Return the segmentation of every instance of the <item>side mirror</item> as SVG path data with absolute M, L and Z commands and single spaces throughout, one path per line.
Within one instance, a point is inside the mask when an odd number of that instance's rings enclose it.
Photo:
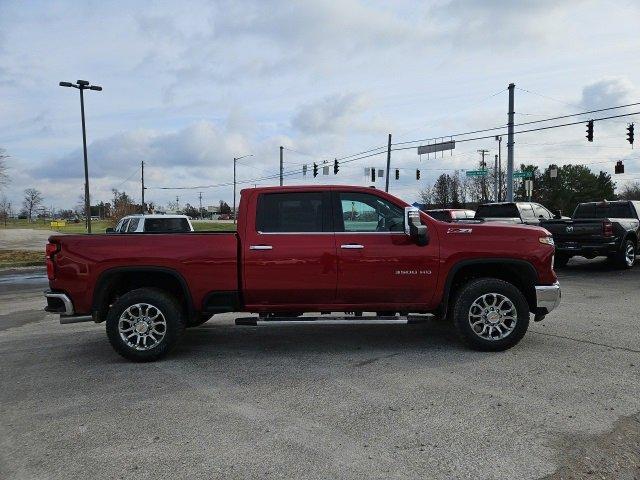
M 107 229 L 106 227 L 105 233 L 109 234 L 110 233 L 115 233 L 115 229 L 112 227 L 108 227 Z
M 552 211 L 553 215 L 554 215 L 554 219 L 561 219 L 562 217 L 561 211 L 558 209 L 556 209 Z
M 428 244 L 429 240 L 427 226 L 421 224 L 419 209 L 415 207 L 405 207 L 404 217 L 405 215 L 405 234 L 412 237 L 418 246 L 424 246 Z

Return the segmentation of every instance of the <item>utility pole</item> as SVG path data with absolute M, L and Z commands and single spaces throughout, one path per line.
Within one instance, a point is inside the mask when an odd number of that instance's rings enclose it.
M 83 141 L 84 164 L 85 182 L 85 210 L 87 233 L 91 234 L 91 217 L 89 191 L 88 162 L 87 157 L 86 132 L 84 106 L 84 98 L 83 93 L 85 89 L 88 89 L 98 91 L 102 91 L 102 86 L 90 85 L 90 82 L 83 80 L 77 80 L 75 85 L 69 82 L 59 82 L 59 85 L 63 87 L 70 87 L 78 89 L 80 92 L 81 114 Z
M 501 146 L 502 136 L 497 135 L 495 138 L 498 143 L 498 177 L 497 179 L 499 187 L 498 188 L 498 194 L 497 201 L 501 201 L 502 193 L 502 180 L 501 157 Z
M 480 170 L 485 170 L 486 168 L 485 155 L 490 151 L 485 149 L 484 149 L 481 149 L 477 150 L 481 155 Z M 482 179 L 482 191 L 483 201 L 487 200 L 486 178 L 483 174 Z
M 385 190 L 385 192 L 388 192 L 389 186 L 390 167 L 391 155 L 391 146 L 392 136 L 389 132 L 388 139 L 387 159 L 386 168 Z
M 145 206 L 145 196 L 144 175 L 144 161 L 141 161 L 141 204 L 142 214 L 144 215 L 146 211 Z
M 199 192 L 199 216 L 201 220 L 202 218 L 202 192 Z
M 499 201 L 499 180 L 498 159 L 498 154 L 495 155 L 494 166 L 494 201 L 497 202 Z
M 232 214 L 233 212 L 234 225 L 236 222 L 236 187 L 237 183 L 236 178 L 236 167 L 237 161 L 244 158 L 254 156 L 251 154 L 247 155 L 240 157 L 234 157 L 233 162 L 233 209 Z M 281 183 L 282 186 L 282 166 L 281 169 L 281 179 L 280 177 Z M 282 158 L 282 151 L 283 147 L 279 147 L 281 148 L 280 153 L 281 151 L 281 160 Z M 281 167 L 282 165 L 282 159 L 281 161 Z
M 280 146 L 280 155 L 279 174 L 280 186 L 283 186 L 283 153 L 284 147 L 282 146 Z
M 507 158 L 507 170 L 506 201 L 513 202 L 513 181 L 514 159 L 514 96 L 515 84 L 511 82 L 508 87 L 509 95 L 508 127 Z

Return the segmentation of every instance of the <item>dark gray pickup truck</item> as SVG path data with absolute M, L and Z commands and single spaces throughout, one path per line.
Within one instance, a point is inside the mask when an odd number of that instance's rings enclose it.
M 584 202 L 577 206 L 571 219 L 557 220 L 545 220 L 540 222 L 540 226 L 552 233 L 556 247 L 555 262 L 556 267 L 564 267 L 572 256 L 581 256 L 590 259 L 600 256 L 607 256 L 621 268 L 628 269 L 634 265 L 637 250 L 640 226 L 639 216 L 640 212 L 640 201 L 625 201 Z

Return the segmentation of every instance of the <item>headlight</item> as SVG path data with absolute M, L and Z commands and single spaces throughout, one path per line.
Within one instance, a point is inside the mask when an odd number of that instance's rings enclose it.
M 539 237 L 539 242 L 544 244 L 548 244 L 549 245 L 554 246 L 554 241 L 552 236 L 545 236 L 543 237 Z

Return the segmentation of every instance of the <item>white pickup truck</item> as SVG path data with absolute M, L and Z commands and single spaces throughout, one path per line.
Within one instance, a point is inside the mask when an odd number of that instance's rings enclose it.
M 107 228 L 105 233 L 143 233 L 147 232 L 160 233 L 179 233 L 194 232 L 193 227 L 188 217 L 184 215 L 163 215 L 155 214 L 145 215 L 140 214 L 136 215 L 131 215 L 123 217 L 118 223 L 115 228 Z

